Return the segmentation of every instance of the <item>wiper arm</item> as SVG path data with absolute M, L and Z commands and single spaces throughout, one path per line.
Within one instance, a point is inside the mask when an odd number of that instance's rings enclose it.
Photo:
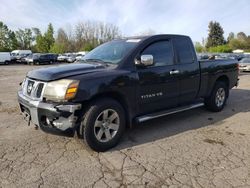
M 101 63 L 107 66 L 109 66 L 109 64 L 113 64 L 113 63 L 101 60 L 102 59 L 84 59 L 84 61 L 89 62 L 87 61 L 97 62 Z
M 86 61 L 101 62 L 105 62 L 103 60 L 99 59 L 83 59 Z

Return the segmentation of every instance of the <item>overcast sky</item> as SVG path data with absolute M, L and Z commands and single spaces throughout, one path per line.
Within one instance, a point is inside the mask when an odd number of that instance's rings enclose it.
M 0 20 L 7 24 L 11 29 L 15 30 L 19 28 L 32 27 L 37 27 L 44 31 L 47 27 L 48 23 L 51 22 L 55 28 L 72 26 L 81 21 L 91 20 L 109 22 L 117 25 L 120 29 L 123 35 L 128 36 L 134 35 L 150 29 L 158 33 L 184 34 L 191 36 L 194 41 L 201 41 L 203 37 L 207 37 L 207 28 L 209 21 L 214 20 L 220 22 L 225 32 L 225 38 L 230 31 L 237 32 L 243 31 L 250 36 L 250 0 L 39 0 L 0 0 L 1 4 L 0 9 Z

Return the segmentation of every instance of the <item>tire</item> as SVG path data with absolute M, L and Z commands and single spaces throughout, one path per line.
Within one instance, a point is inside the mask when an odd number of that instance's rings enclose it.
M 205 107 L 209 110 L 214 112 L 218 112 L 222 110 L 224 107 L 226 103 L 229 93 L 229 89 L 226 83 L 221 81 L 217 81 L 211 93 L 211 95 L 207 98 L 205 98 Z
M 94 151 L 101 152 L 105 151 L 117 145 L 125 129 L 125 115 L 123 107 L 119 103 L 114 100 L 108 98 L 104 98 L 96 101 L 92 104 L 85 114 L 81 124 L 82 128 L 82 134 L 85 142 L 87 146 L 94 150 Z

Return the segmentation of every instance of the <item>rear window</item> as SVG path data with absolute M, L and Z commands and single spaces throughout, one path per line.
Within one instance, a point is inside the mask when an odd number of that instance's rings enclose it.
M 179 37 L 181 38 L 176 38 L 174 39 L 175 43 L 176 55 L 177 53 L 179 63 L 183 64 L 192 63 L 194 62 L 194 57 L 193 50 L 191 44 L 191 40 L 187 39 L 189 38 Z

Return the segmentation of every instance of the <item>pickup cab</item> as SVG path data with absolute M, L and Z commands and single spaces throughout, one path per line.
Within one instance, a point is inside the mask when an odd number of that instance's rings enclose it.
M 68 65 L 63 65 L 33 70 L 29 72 L 24 80 L 18 93 L 18 99 L 21 111 L 26 120 L 36 125 L 46 132 L 57 134 L 69 131 L 73 132 L 83 139 L 88 146 L 96 151 L 104 151 L 116 145 L 120 139 L 126 127 L 155 118 L 203 106 L 212 111 L 218 112 L 223 109 L 229 96 L 229 90 L 238 84 L 238 77 L 239 67 L 236 60 L 216 60 L 198 61 L 196 55 L 192 41 L 188 36 L 176 35 L 153 35 L 155 36 L 134 37 L 114 40 L 100 45 L 84 56 L 84 61 Z

